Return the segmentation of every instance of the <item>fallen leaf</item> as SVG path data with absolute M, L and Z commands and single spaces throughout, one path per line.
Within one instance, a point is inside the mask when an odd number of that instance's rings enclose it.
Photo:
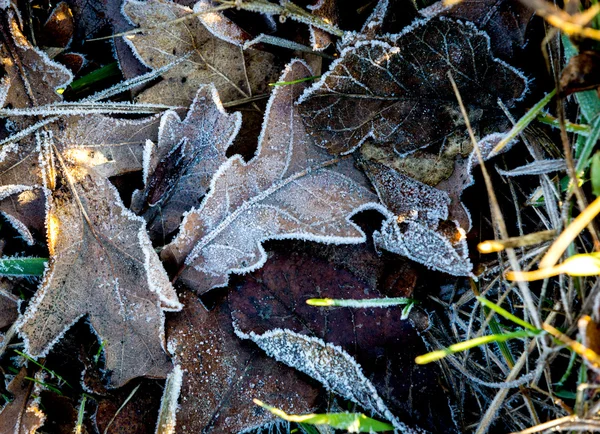
M 439 432 L 450 432 L 456 430 L 447 396 L 438 382 L 436 368 L 432 366 L 417 366 L 413 359 L 426 349 L 411 321 L 401 320 L 402 307 L 353 309 L 349 308 L 320 308 L 307 305 L 306 300 L 310 298 L 359 299 L 381 298 L 380 291 L 342 266 L 334 266 L 326 259 L 316 259 L 307 254 L 281 252 L 272 256 L 267 264 L 228 294 L 235 326 L 242 337 L 252 339 L 271 356 L 306 373 L 321 382 L 329 389 L 392 421 L 399 427 L 403 424 Z
M 451 202 L 449 195 L 444 191 L 436 189 L 399 173 L 394 169 L 379 163 L 366 161 L 363 165 L 382 202 L 394 215 L 383 223 L 381 230 L 374 233 L 374 241 L 376 246 L 409 258 L 430 268 L 458 276 L 469 276 L 473 268 L 469 259 L 465 233 L 455 221 L 450 221 L 448 208 Z
M 19 301 L 17 297 L 14 296 L 4 288 L 6 288 L 5 282 L 2 282 L 2 287 L 0 287 L 0 328 L 6 327 L 10 325 L 17 319 L 18 315 L 18 310 L 17 310 Z
M 600 68 L 600 55 L 594 51 L 584 51 L 570 58 L 568 63 L 562 71 L 560 79 L 560 92 L 563 98 L 573 93 L 583 91 L 600 87 L 600 81 L 598 78 L 598 72 Z
M 43 35 L 44 45 L 50 47 L 56 47 L 65 48 L 70 44 L 73 37 L 74 29 L 75 23 L 74 25 L 73 15 L 67 3 L 65 2 L 59 2 L 51 12 L 47 20 L 44 24 L 42 29 Z
M 184 120 L 180 119 L 176 112 L 168 111 L 162 115 L 157 146 L 152 148 L 144 163 L 145 189 L 134 194 L 131 207 L 134 212 L 141 213 L 148 223 L 148 229 L 152 239 L 166 240 L 168 235 L 177 229 L 184 213 L 199 205 L 202 197 L 206 194 L 213 174 L 227 160 L 226 153 L 237 134 L 241 123 L 241 115 L 237 113 L 229 115 L 223 109 L 216 90 L 213 86 L 203 86 L 199 90 Z
M 190 288 L 200 293 L 227 284 L 229 274 L 251 271 L 263 265 L 267 257 L 261 243 L 269 239 L 301 239 L 339 244 L 363 242 L 366 238 L 361 229 L 348 219 L 360 210 L 379 207 L 372 192 L 367 189 L 362 176 L 349 161 L 330 157 L 325 152 L 314 146 L 305 133 L 304 128 L 293 103 L 307 85 L 302 82 L 288 86 L 280 86 L 275 89 L 269 102 L 256 156 L 246 164 L 239 155 L 232 157 L 219 168 L 211 183 L 211 189 L 199 207 L 186 215 L 177 238 L 162 251 L 161 257 L 178 268 L 177 278 Z M 311 75 L 311 71 L 300 61 L 294 61 L 286 68 L 279 81 L 293 81 Z
M 339 6 L 337 0 L 317 0 L 314 5 L 308 6 L 307 8 L 312 11 L 312 14 L 322 19 L 329 24 L 339 25 Z M 335 36 L 313 26 L 310 26 L 310 39 L 313 50 L 318 51 L 324 50 L 332 44 L 334 44 Z
M 7 389 L 13 396 L 13 400 L 6 404 L 0 412 L 0 432 L 4 434 L 26 434 L 35 433 L 44 423 L 46 417 L 39 407 L 39 401 L 33 397 L 32 392 L 36 387 L 32 381 L 26 379 L 27 375 L 27 368 L 23 367 L 10 383 Z M 39 393 L 38 389 L 35 393 Z
M 270 413 L 257 408 L 251 400 L 255 398 L 275 403 L 279 407 L 295 414 L 314 411 L 318 390 L 300 375 L 269 358 L 256 348 L 241 341 L 234 335 L 229 308 L 226 300 L 222 300 L 214 310 L 207 311 L 195 295 L 187 292 L 180 296 L 185 307 L 182 311 L 169 317 L 167 328 L 170 348 L 178 365 L 184 370 L 176 429 L 178 433 L 233 433 L 276 424 L 276 418 Z
M 44 281 L 18 324 L 20 334 L 24 340 L 27 353 L 36 358 L 45 355 L 63 333 L 82 316 L 87 315 L 92 326 L 104 343 L 107 368 L 112 372 L 110 384 L 117 387 L 138 376 L 165 377 L 171 366 L 164 348 L 164 310 L 176 310 L 181 307 L 145 231 L 145 222 L 124 207 L 116 190 L 105 177 L 95 171 L 94 160 L 86 165 L 75 154 L 73 159 L 56 154 L 57 163 L 52 174 L 52 166 L 42 166 L 46 180 L 53 175 L 58 178 L 57 186 L 53 189 L 47 214 L 48 242 L 51 257 Z M 48 136 L 40 147 L 60 148 L 66 155 L 75 149 L 68 142 L 46 143 L 51 140 Z
M 526 32 L 536 11 L 518 0 L 464 0 L 457 4 L 447 7 L 440 1 L 426 8 L 420 10 L 419 12 L 423 17 L 442 16 L 472 22 L 481 30 L 485 31 L 490 36 L 492 52 L 497 56 L 510 61 L 523 49 L 527 42 Z
M 61 96 L 55 91 L 60 88 L 64 88 L 72 81 L 72 74 L 63 66 L 53 61 L 42 51 L 32 46 L 22 33 L 11 9 L 7 9 L 0 22 L 0 37 L 0 59 L 1 65 L 7 73 L 0 83 L 0 107 L 10 104 L 14 108 L 30 107 L 48 104 L 62 100 Z
M 335 154 L 352 152 L 369 138 L 379 144 L 389 144 L 400 156 L 442 141 L 456 130 L 466 136 L 464 123 L 447 72 L 452 72 L 475 128 L 481 129 L 505 119 L 505 115 L 496 106 L 499 97 L 508 107 L 523 97 L 527 89 L 527 82 L 520 72 L 491 56 L 488 36 L 470 24 L 444 18 L 434 18 L 427 20 L 419 20 L 399 34 L 383 36 L 376 40 L 361 40 L 343 50 L 325 75 L 302 95 L 298 103 L 308 131 L 319 145 Z
M 123 39 L 128 43 L 146 66 L 155 70 L 187 55 L 191 56 L 164 74 L 161 82 L 141 94 L 138 99 L 144 102 L 159 102 L 172 105 L 189 105 L 201 85 L 213 83 L 216 88 L 223 103 L 269 92 L 267 83 L 272 82 L 278 70 L 278 65 L 273 56 L 269 53 L 253 49 L 243 50 L 238 41 L 238 34 L 229 34 L 226 40 L 217 37 L 196 17 L 164 27 L 164 23 L 187 16 L 193 13 L 191 9 L 169 1 L 152 0 L 146 1 L 126 0 L 122 10 L 133 23 L 147 30 Z M 230 30 L 235 28 L 232 22 L 225 27 Z M 214 14 L 222 20 L 227 20 L 220 14 Z

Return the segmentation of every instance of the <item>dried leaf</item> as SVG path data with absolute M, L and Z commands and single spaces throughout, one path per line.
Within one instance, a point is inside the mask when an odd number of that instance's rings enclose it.
M 433 269 L 459 276 L 471 274 L 472 265 L 469 259 L 465 234 L 456 222 L 448 220 L 449 216 L 448 207 L 451 201 L 447 193 L 400 174 L 395 170 L 379 163 L 364 161 L 363 165 L 382 202 L 394 215 L 383 223 L 381 230 L 374 233 L 375 245 L 392 252 L 402 255 Z
M 579 54 L 570 58 L 568 63 L 562 71 L 560 79 L 560 90 L 561 96 L 565 97 L 573 93 L 583 91 L 600 87 L 600 81 L 598 78 L 598 72 L 600 69 L 600 54 L 594 51 L 584 51 Z
M 338 25 L 339 21 L 338 0 L 317 0 L 314 5 L 308 7 L 314 15 L 334 25 Z M 310 26 L 310 39 L 313 50 L 318 51 L 324 50 L 335 41 L 335 36 L 313 26 Z
M 275 75 L 278 68 L 274 58 L 271 54 L 253 49 L 243 51 L 241 46 L 232 44 L 240 39 L 238 34 L 229 34 L 226 40 L 218 38 L 224 33 L 213 34 L 198 18 L 190 19 L 164 27 L 164 23 L 183 17 L 192 13 L 191 9 L 169 1 L 153 0 L 146 1 L 126 0 L 122 9 L 132 22 L 140 27 L 148 30 L 125 39 L 146 66 L 156 69 L 166 65 L 177 59 L 190 54 L 190 58 L 181 63 L 163 75 L 164 80 L 143 93 L 138 99 L 145 102 L 158 102 L 174 105 L 189 105 L 201 85 L 213 83 L 219 92 L 222 102 L 232 101 L 267 92 L 268 84 Z M 226 29 L 231 30 L 235 26 L 230 22 Z M 220 14 L 216 14 L 222 21 L 227 19 Z
M 255 348 L 240 341 L 234 334 L 228 305 L 226 300 L 209 312 L 202 305 L 196 296 L 188 292 L 180 296 L 185 306 L 182 312 L 170 317 L 168 323 L 169 346 L 177 364 L 181 365 L 184 373 L 177 422 L 177 433 L 197 433 L 201 432 L 228 433 L 239 432 L 274 423 L 276 418 L 268 412 L 257 409 L 251 399 L 256 398 L 274 403 L 279 407 L 291 412 L 313 412 L 318 390 L 301 376 L 270 359 Z
M 38 400 L 32 398 L 32 391 L 35 385 L 30 380 L 24 379 L 27 375 L 27 368 L 23 367 L 10 383 L 7 389 L 13 396 L 13 400 L 4 406 L 0 412 L 0 432 L 4 434 L 26 434 L 35 433 L 44 423 L 46 417 L 40 409 Z
M 0 24 L 0 63 L 6 72 L 6 76 L 0 83 L 0 107 L 10 104 L 14 108 L 32 107 L 57 102 L 62 100 L 61 96 L 55 90 L 59 88 L 64 88 L 72 81 L 72 74 L 63 66 L 51 60 L 45 53 L 31 45 L 24 36 L 19 27 L 12 10 L 8 9 L 3 15 Z
M 6 327 L 10 325 L 17 319 L 18 315 L 18 298 L 14 296 L 4 288 L 6 287 L 5 282 L 2 282 L 2 287 L 0 287 L 0 328 Z
M 507 60 L 513 59 L 517 53 L 523 49 L 527 42 L 526 35 L 527 30 L 535 11 L 518 0 L 464 0 L 457 4 L 447 7 L 440 1 L 419 11 L 422 16 L 429 17 L 439 15 L 474 23 L 479 29 L 485 31 L 490 37 L 492 50 L 495 55 Z
M 306 85 L 302 82 L 288 86 L 280 86 L 273 92 L 261 134 L 257 155 L 246 164 L 239 155 L 231 157 L 218 171 L 211 182 L 211 189 L 199 208 L 186 215 L 177 238 L 162 251 L 161 257 L 179 267 L 178 278 L 189 287 L 201 293 L 227 284 L 229 274 L 251 271 L 263 265 L 267 257 L 261 244 L 268 239 L 303 239 L 337 244 L 362 242 L 366 237 L 359 227 L 349 220 L 352 215 L 363 209 L 377 207 L 375 196 L 365 187 L 358 171 L 346 161 L 333 159 L 313 145 L 307 136 L 293 103 Z M 312 74 L 301 61 L 294 61 L 285 70 L 279 81 L 294 81 Z
M 68 139 L 81 137 L 77 130 L 71 134 L 63 134 L 61 142 L 53 143 L 48 136 L 38 147 L 50 150 L 50 159 L 56 158 L 56 165 L 41 165 L 46 184 L 54 184 L 47 217 L 48 241 L 51 259 L 41 287 L 19 323 L 20 334 L 24 338 L 27 352 L 36 358 L 46 354 L 60 336 L 85 314 L 105 345 L 107 368 L 112 371 L 111 386 L 120 386 L 136 376 L 146 375 L 163 378 L 171 367 L 164 348 L 163 309 L 176 310 L 181 307 L 145 231 L 145 222 L 124 208 L 116 190 L 104 176 L 115 172 L 102 152 L 104 146 L 86 142 L 75 141 L 75 147 Z M 86 145 L 97 150 L 91 159 Z
M 234 290 L 228 294 L 235 326 L 243 337 L 250 338 L 277 359 L 304 372 L 323 383 L 330 389 L 391 421 L 392 417 L 381 407 L 374 395 L 378 396 L 395 418 L 411 426 L 416 426 L 436 432 L 451 432 L 456 430 L 447 398 L 439 382 L 435 367 L 416 366 L 413 359 L 426 348 L 410 321 L 401 320 L 402 307 L 353 309 L 349 308 L 326 309 L 307 305 L 306 300 L 310 298 L 357 299 L 381 298 L 382 294 L 378 289 L 341 266 L 332 266 L 328 259 L 314 259 L 310 254 L 276 253 L 263 268 L 255 272 Z M 332 359 L 319 366 L 320 357 L 308 356 L 322 351 L 331 355 Z M 346 368 L 332 373 L 335 363 L 345 364 Z M 344 375 L 353 375 L 355 380 L 343 385 Z M 297 353 L 284 351 L 293 347 L 302 350 Z M 311 338 L 299 340 L 299 335 Z
M 371 137 L 377 143 L 391 145 L 397 153 L 402 155 L 435 143 L 440 143 L 455 131 L 465 134 L 465 127 L 447 73 L 452 72 L 472 118 L 471 123 L 479 128 L 496 123 L 506 117 L 497 107 L 498 97 L 508 106 L 523 97 L 527 89 L 526 80 L 518 71 L 491 56 L 488 37 L 470 24 L 443 18 L 416 21 L 399 34 L 385 36 L 378 40 L 361 40 L 343 50 L 339 59 L 332 64 L 329 72 L 303 94 L 299 101 L 300 111 L 311 135 L 315 138 L 316 143 L 334 153 L 350 153 Z
M 239 130 L 242 116 L 238 113 L 228 115 L 223 109 L 216 90 L 213 86 L 204 86 L 199 89 L 184 121 L 173 111 L 168 111 L 162 115 L 157 147 L 151 147 L 150 154 L 144 163 L 145 189 L 135 193 L 131 208 L 135 213 L 141 213 L 148 222 L 148 229 L 153 239 L 165 240 L 167 236 L 177 229 L 184 213 L 199 205 L 201 198 L 206 194 L 213 174 L 227 159 L 225 154 Z
M 60 2 L 52 11 L 46 22 L 45 22 L 42 30 L 44 39 L 44 46 L 66 48 L 72 40 L 75 26 L 72 13 L 67 3 L 65 2 Z

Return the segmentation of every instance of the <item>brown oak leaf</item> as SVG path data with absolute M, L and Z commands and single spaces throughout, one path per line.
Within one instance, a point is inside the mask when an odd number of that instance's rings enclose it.
M 49 153 L 48 159 L 55 164 L 41 165 L 46 185 L 53 185 L 47 216 L 48 240 L 50 263 L 41 286 L 18 324 L 20 334 L 25 340 L 26 352 L 35 357 L 43 356 L 69 327 L 86 314 L 93 328 L 105 344 L 106 366 L 112 373 L 110 380 L 112 386 L 119 386 L 138 376 L 164 377 L 170 369 L 170 362 L 164 348 L 164 310 L 176 310 L 181 307 L 146 233 L 144 220 L 127 210 L 122 204 L 117 191 L 103 174 L 105 156 L 99 151 L 90 159 L 83 142 L 83 159 L 77 146 L 68 141 L 56 142 L 48 134 L 39 145 L 40 149 L 60 150 L 60 153 Z
M 366 208 L 380 208 L 376 197 L 366 186 L 364 177 L 349 161 L 331 157 L 314 145 L 305 132 L 294 102 L 307 85 L 302 82 L 293 85 L 277 87 L 271 97 L 260 138 L 257 155 L 247 163 L 238 155 L 232 157 L 220 167 L 211 182 L 211 188 L 200 206 L 186 215 L 177 238 L 162 251 L 161 257 L 178 268 L 177 277 L 187 286 L 200 293 L 227 284 L 229 274 L 251 271 L 263 265 L 267 257 L 261 243 L 269 239 L 301 239 L 339 244 L 363 242 L 366 238 L 361 229 L 349 220 L 351 216 Z M 279 81 L 294 81 L 311 75 L 311 71 L 300 61 L 294 61 L 286 68 Z
M 132 48 L 144 64 L 153 69 L 159 68 L 187 55 L 191 56 L 167 72 L 163 76 L 164 80 L 141 94 L 138 99 L 147 102 L 159 102 L 172 105 L 189 105 L 201 85 L 213 83 L 216 87 L 223 102 L 241 99 L 268 92 L 268 83 L 273 81 L 278 71 L 278 66 L 272 54 L 253 49 L 242 50 L 239 33 L 229 34 L 226 40 L 222 39 L 203 24 L 201 19 L 197 18 L 185 20 L 165 27 L 164 23 L 187 16 L 193 13 L 191 9 L 169 1 L 150 0 L 146 1 L 126 0 L 122 10 L 133 23 L 146 30 L 129 38 L 124 39 Z M 222 22 L 228 19 L 220 14 L 215 14 Z M 226 28 L 230 30 L 235 27 L 232 22 Z
M 183 380 L 177 417 L 177 433 L 232 433 L 275 424 L 277 420 L 272 414 L 256 407 L 251 400 L 257 398 L 295 414 L 307 413 L 314 410 L 318 389 L 299 374 L 270 359 L 259 350 L 238 339 L 234 334 L 228 302 L 223 299 L 213 311 L 207 311 L 195 295 L 187 292 L 180 297 L 185 306 L 181 312 L 170 316 L 167 325 L 169 344 L 174 356 L 174 361 L 183 369 Z
M 443 141 L 455 131 L 460 131 L 465 135 L 465 127 L 447 73 L 452 72 L 470 114 L 472 124 L 479 128 L 494 124 L 505 117 L 496 104 L 499 97 L 508 107 L 524 96 L 528 84 L 520 72 L 491 56 L 488 36 L 470 24 L 441 17 L 417 21 L 398 34 L 382 36 L 373 40 L 360 40 L 344 49 L 325 75 L 302 95 L 298 103 L 308 131 L 319 145 L 335 154 L 352 152 L 369 138 L 379 144 L 386 144 L 401 155 Z
M 213 86 L 201 86 L 183 121 L 174 111 L 168 111 L 162 115 L 157 145 L 148 151 L 144 163 L 145 189 L 134 194 L 131 209 L 145 218 L 152 239 L 162 240 L 164 245 L 167 236 L 177 229 L 184 213 L 199 205 L 201 198 L 206 194 L 213 174 L 227 160 L 226 152 L 240 129 L 241 115 L 237 113 L 229 115 L 223 109 L 216 90 Z
M 414 357 L 426 351 L 423 342 L 409 320 L 401 320 L 402 307 L 386 308 L 322 308 L 306 305 L 307 298 L 365 299 L 382 297 L 380 291 L 341 266 L 332 266 L 329 261 L 295 253 L 276 253 L 262 269 L 253 273 L 246 281 L 228 294 L 235 326 L 239 334 L 254 341 L 272 356 L 310 375 L 325 384 L 327 388 L 395 422 L 398 429 L 405 430 L 421 428 L 438 432 L 451 432 L 456 430 L 448 400 L 438 379 L 437 369 L 433 366 L 416 366 Z M 357 364 L 376 390 L 369 391 L 369 386 L 363 381 L 344 383 L 345 376 L 355 375 L 349 357 Z M 321 365 L 318 354 L 323 351 L 331 355 Z M 378 394 L 394 419 L 381 406 L 374 394 Z M 334 373 L 336 363 L 348 368 Z M 299 336 L 310 337 L 303 341 Z M 332 346 L 339 348 L 343 353 L 335 350 Z

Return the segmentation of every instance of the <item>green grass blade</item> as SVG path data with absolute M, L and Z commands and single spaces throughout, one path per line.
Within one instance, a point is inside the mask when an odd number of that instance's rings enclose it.
M 379 298 L 356 300 L 358 299 L 341 299 L 319 298 L 306 299 L 306 303 L 312 306 L 331 307 L 348 307 L 361 308 L 384 307 L 388 307 L 412 304 L 416 303 L 416 300 L 402 297 L 398 297 L 394 298 Z
M 41 364 L 30 356 L 20 351 L 15 349 L 15 353 L 26 359 L 30 362 L 34 364 L 49 374 L 50 374 L 51 378 L 55 378 L 59 380 L 60 383 L 64 384 L 70 388 L 72 388 L 72 386 L 62 377 L 54 371 L 48 368 Z
M 366 433 L 376 432 L 391 431 L 395 429 L 391 424 L 370 418 L 360 413 L 330 413 L 318 414 L 296 415 L 290 415 L 277 408 L 268 405 L 254 398 L 254 403 L 266 409 L 275 415 L 289 422 L 293 422 L 314 425 L 326 425 L 336 429 L 344 429 L 351 433 L 368 432 Z
M 567 132 L 571 132 L 576 133 L 583 136 L 587 136 L 590 134 L 591 128 L 589 125 L 576 124 L 571 122 L 565 122 L 565 127 Z M 547 113 L 542 113 L 538 115 L 537 120 L 538 122 L 546 124 L 558 129 L 560 126 L 558 119 L 551 115 Z
M 269 83 L 269 86 L 280 86 L 291 85 L 303 82 L 315 80 L 320 78 L 322 76 L 318 75 L 320 76 L 312 76 L 286 82 L 279 82 Z
M 502 342 L 517 338 L 532 337 L 538 335 L 538 331 L 535 332 L 531 330 L 519 330 L 512 333 L 488 335 L 479 337 L 455 344 L 451 345 L 447 348 L 435 351 L 416 357 L 414 361 L 418 364 L 427 364 L 441 359 L 449 355 L 471 349 L 481 345 L 483 345 L 494 342 Z
M 528 125 L 535 119 L 542 110 L 552 99 L 556 94 L 556 88 L 550 92 L 530 109 L 513 127 L 501 141 L 496 145 L 491 154 L 495 154 L 499 152 L 509 143 L 516 138 L 519 134 L 523 132 Z
M 41 276 L 43 273 L 48 259 L 44 258 L 24 257 L 21 258 L 13 257 L 7 258 L 0 258 L 0 276 Z
M 494 311 L 505 318 L 533 332 L 537 333 L 541 333 L 541 330 L 537 329 L 531 324 L 514 315 L 502 308 L 496 304 L 488 300 L 483 297 L 478 296 L 476 299 L 485 306 Z
M 576 156 L 578 160 L 576 167 L 576 172 L 580 173 L 587 168 L 590 162 L 590 158 L 593 150 L 600 137 L 600 116 L 592 123 L 592 128 L 589 135 L 587 137 L 582 148 L 576 150 Z
M 77 91 L 107 78 L 118 76 L 121 74 L 117 62 L 112 63 L 93 71 L 86 75 L 72 82 L 69 87 L 73 91 Z
M 57 394 L 62 396 L 63 394 L 57 387 L 31 377 L 24 377 L 25 380 L 31 381 L 37 384 L 39 384 L 51 391 Z
M 79 408 L 78 413 L 76 426 L 74 432 L 76 434 L 81 434 L 82 432 L 83 424 L 83 420 L 85 412 L 85 404 L 87 399 L 87 395 L 83 394 Z

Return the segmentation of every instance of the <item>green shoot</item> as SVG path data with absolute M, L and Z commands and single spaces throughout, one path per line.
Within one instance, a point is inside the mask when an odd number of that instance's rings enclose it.
M 496 304 L 484 298 L 484 297 L 479 296 L 475 298 L 482 304 L 507 319 L 511 321 L 536 334 L 542 333 L 542 330 L 536 328 L 531 324 L 514 315 L 502 308 Z
M 57 394 L 62 396 L 64 394 L 55 386 L 50 384 L 36 379 L 31 377 L 24 377 L 25 379 L 41 385 L 51 391 Z
M 78 412 L 77 421 L 76 426 L 74 432 L 76 434 L 81 434 L 82 432 L 83 424 L 83 420 L 85 412 L 85 405 L 88 395 L 84 393 L 81 400 Z
M 97 365 L 101 356 L 103 350 L 105 345 L 106 345 L 106 339 L 101 342 L 101 343 L 98 350 L 95 355 L 93 359 L 94 359 L 94 363 Z
M 496 145 L 491 154 L 496 154 L 502 150 L 506 145 L 516 138 L 519 134 L 523 132 L 528 125 L 535 119 L 541 111 L 552 99 L 556 94 L 556 88 L 550 92 L 530 109 L 513 127 L 501 141 Z
M 322 76 L 309 76 L 311 77 L 307 77 L 287 82 L 279 82 L 269 83 L 269 86 L 279 86 L 290 85 L 313 80 L 318 79 Z
M 113 62 L 90 73 L 74 81 L 69 85 L 69 89 L 73 91 L 77 91 L 82 89 L 95 83 L 108 78 L 118 76 L 121 74 L 117 62 Z M 63 92 L 66 89 L 62 89 Z
M 521 330 L 504 334 L 497 334 L 482 336 L 452 345 L 446 348 L 428 353 L 415 358 L 415 362 L 418 364 L 425 364 L 440 360 L 449 355 L 468 350 L 476 347 L 494 342 L 504 342 L 513 339 L 518 338 L 533 337 L 539 334 L 530 330 Z
M 414 299 L 402 297 L 397 297 L 395 298 L 380 298 L 356 300 L 357 299 L 345 299 L 315 298 L 307 299 L 306 303 L 311 306 L 330 307 L 372 308 L 377 307 L 389 307 L 401 305 L 405 305 L 402 311 L 401 318 L 403 320 L 407 319 L 412 309 L 418 302 Z
M 253 399 L 254 403 L 266 409 L 275 415 L 289 422 L 294 422 L 313 425 L 324 425 L 329 426 L 335 429 L 344 429 L 352 433 L 366 432 L 369 433 L 374 432 L 391 431 L 395 429 L 391 424 L 370 418 L 360 413 L 332 413 L 318 414 L 296 415 L 290 415 L 277 408 L 268 405 L 259 400 Z
M 592 158 L 591 163 L 590 176 L 592 187 L 592 192 L 596 197 L 600 196 L 600 152 L 596 152 Z
M 40 368 L 49 374 L 50 374 L 51 378 L 57 378 L 61 384 L 66 384 L 69 388 L 73 387 L 63 378 L 55 372 L 54 371 L 49 369 L 43 365 L 38 362 L 30 356 L 20 351 L 15 349 L 14 351 L 19 355 Z
M 591 128 L 589 125 L 585 125 L 568 122 L 565 122 L 565 127 L 568 132 L 576 133 L 583 136 L 587 136 L 590 134 Z M 538 121 L 547 125 L 549 125 L 555 128 L 560 128 L 559 122 L 557 118 L 547 113 L 542 113 L 538 115 L 537 120 Z
M 12 258 L 0 258 L 0 276 L 41 276 L 44 272 L 46 263 L 49 259 L 43 258 L 26 257 L 20 258 L 10 257 Z

